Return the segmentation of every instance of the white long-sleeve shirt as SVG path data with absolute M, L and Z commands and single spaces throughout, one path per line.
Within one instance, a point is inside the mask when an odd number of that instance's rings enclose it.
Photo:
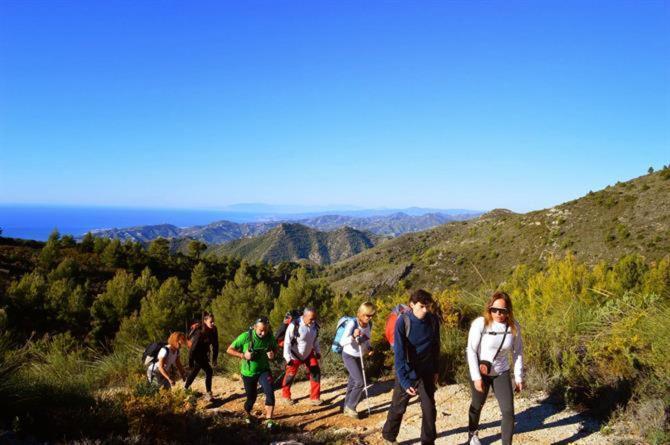
M 479 317 L 472 322 L 469 333 L 466 351 L 471 379 L 474 381 L 482 379 L 479 367 L 479 360 L 486 360 L 492 362 L 491 376 L 498 375 L 510 369 L 508 356 L 511 350 L 513 357 L 515 383 L 523 382 L 523 348 L 520 325 L 516 322 L 516 334 L 512 335 L 512 331 L 509 327 L 502 347 L 494 361 L 493 358 L 503 339 L 506 325 L 495 321 L 485 328 L 485 317 Z
M 371 337 L 371 325 L 369 322 L 366 327 L 361 327 L 355 320 L 350 320 L 345 323 L 344 330 L 340 339 L 339 344 L 343 347 L 342 352 L 355 357 L 360 357 L 362 347 L 364 353 L 371 349 L 371 345 L 370 341 Z M 353 333 L 356 327 L 360 330 L 360 335 L 364 337 L 364 341 L 360 345 L 354 340 Z
M 313 350 L 320 355 L 320 348 L 317 334 L 318 329 L 315 321 L 310 325 L 305 324 L 303 317 L 300 317 L 300 322 L 298 328 L 299 333 L 296 339 L 295 327 L 295 323 L 291 322 L 287 327 L 285 336 L 283 354 L 284 359 L 288 362 L 291 360 L 297 360 L 304 361 Z

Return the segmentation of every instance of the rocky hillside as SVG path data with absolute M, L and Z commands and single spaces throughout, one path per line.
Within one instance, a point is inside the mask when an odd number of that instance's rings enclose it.
M 374 246 L 376 241 L 372 235 L 347 227 L 330 232 L 321 232 L 299 224 L 282 223 L 277 227 L 262 235 L 252 238 L 238 240 L 212 249 L 208 254 L 220 254 L 239 257 L 251 261 L 265 261 L 271 263 L 278 263 L 284 261 L 299 261 L 306 260 L 316 264 L 323 265 L 330 264 L 348 258 Z
M 472 289 L 484 283 L 497 283 L 505 279 L 516 264 L 540 265 L 545 258 L 571 251 L 580 259 L 591 264 L 604 260 L 613 260 L 630 253 L 640 254 L 651 260 L 658 259 L 670 253 L 670 168 L 611 186 L 596 192 L 590 192 L 581 198 L 547 209 L 517 215 L 507 210 L 494 210 L 474 220 L 449 223 L 427 231 L 403 235 L 330 267 L 326 274 L 336 290 L 375 293 L 394 286 L 402 279 L 409 284 L 438 289 L 453 285 Z

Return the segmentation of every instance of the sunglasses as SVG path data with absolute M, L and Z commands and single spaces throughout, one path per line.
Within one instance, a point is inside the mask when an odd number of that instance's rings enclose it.
M 507 315 L 509 312 L 510 311 L 506 308 L 491 307 L 489 310 L 491 313 L 496 313 L 504 315 Z

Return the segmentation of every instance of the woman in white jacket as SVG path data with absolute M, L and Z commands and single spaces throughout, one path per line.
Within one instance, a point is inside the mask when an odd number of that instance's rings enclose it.
M 471 324 L 466 351 L 471 381 L 472 399 L 469 411 L 469 445 L 480 445 L 477 433 L 481 411 L 489 390 L 492 386 L 502 413 L 502 445 L 511 445 L 514 428 L 514 402 L 508 355 L 511 351 L 513 356 L 514 392 L 523 390 L 523 350 L 520 324 L 515 321 L 510 297 L 505 292 L 495 292 L 488 301 L 483 316 L 476 319 Z
M 364 302 L 358 309 L 356 318 L 349 321 L 345 324 L 343 334 L 340 341 L 342 348 L 342 356 L 344 364 L 349 374 L 349 378 L 344 403 L 343 413 L 347 416 L 358 419 L 359 415 L 356 408 L 362 396 L 364 389 L 364 380 L 363 375 L 364 371 L 361 365 L 361 354 L 368 355 L 372 354 L 371 345 L 371 321 L 376 311 L 375 306 L 369 302 Z

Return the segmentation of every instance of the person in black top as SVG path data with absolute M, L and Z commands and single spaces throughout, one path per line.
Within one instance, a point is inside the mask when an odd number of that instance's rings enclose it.
M 185 388 L 188 389 L 201 369 L 205 371 L 206 377 L 205 381 L 206 385 L 207 397 L 209 400 L 213 399 L 212 390 L 212 384 L 213 370 L 209 360 L 209 353 L 211 347 L 212 355 L 212 363 L 216 365 L 219 350 L 218 333 L 216 326 L 214 324 L 214 318 L 211 313 L 205 312 L 202 318 L 202 322 L 194 327 L 189 335 L 190 342 L 189 355 L 189 365 L 191 371 L 185 383 Z
M 386 445 L 398 445 L 396 439 L 399 433 L 403 416 L 410 399 L 418 394 L 422 412 L 421 445 L 433 445 L 437 437 L 436 424 L 436 408 L 434 395 L 437 387 L 440 344 L 440 318 L 432 312 L 434 301 L 431 294 L 421 288 L 411 293 L 409 304 L 411 310 L 402 314 L 397 318 L 394 331 L 394 359 L 396 378 L 391 405 L 388 410 L 387 419 L 382 430 L 382 436 Z

